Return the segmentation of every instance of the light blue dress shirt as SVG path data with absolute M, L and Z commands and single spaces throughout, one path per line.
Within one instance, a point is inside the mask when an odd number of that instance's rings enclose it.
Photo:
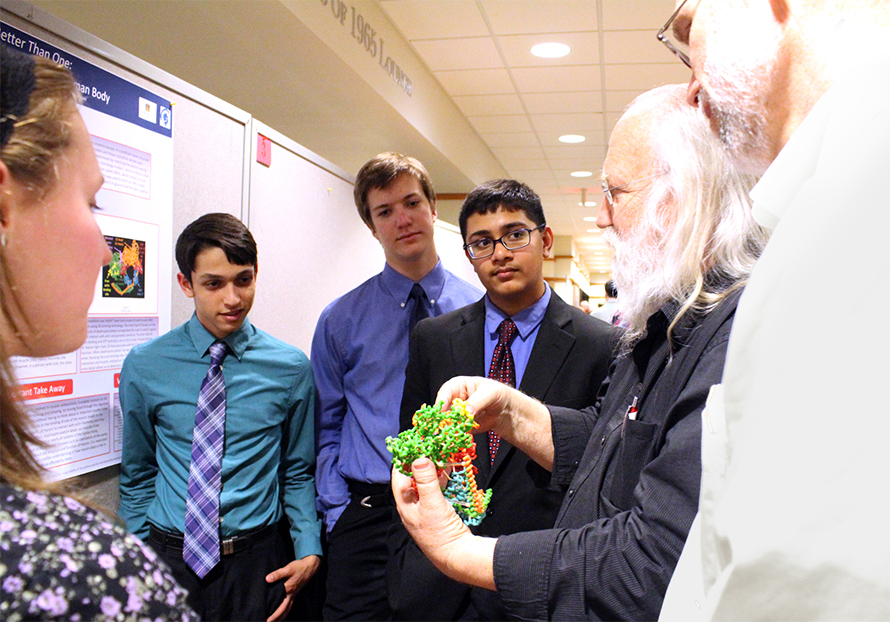
M 412 305 L 408 299 L 413 282 L 386 265 L 382 272 L 333 302 L 321 313 L 312 342 L 311 357 L 318 392 L 316 405 L 318 509 L 324 514 L 326 527 L 329 533 L 350 500 L 346 479 L 369 483 L 389 483 L 391 471 L 391 455 L 385 445 L 385 437 L 397 435 L 399 430 L 399 411 L 408 355 L 408 327 Z M 444 269 L 440 261 L 420 282 L 430 302 L 430 316 L 435 317 L 479 300 L 483 292 Z
M 223 363 L 227 400 L 220 508 L 222 538 L 228 538 L 278 522 L 283 510 L 289 518 L 296 559 L 320 553 L 320 526 L 314 504 L 314 388 L 311 367 L 303 352 L 253 327 L 247 318 L 242 327 L 225 340 L 231 350 Z M 189 469 L 197 398 L 210 363 L 209 346 L 216 340 L 193 314 L 189 322 L 149 342 L 134 347 L 126 358 L 121 372 L 120 397 L 123 416 L 123 446 L 120 483 L 121 498 L 120 515 L 131 532 L 146 539 L 150 523 L 169 531 L 183 533 Z
M 544 317 L 552 295 L 552 290 L 545 281 L 545 292 L 537 302 L 511 317 L 517 328 L 517 335 L 513 338 L 510 348 L 514 363 L 516 387 L 520 386 L 529 358 L 534 346 L 539 327 Z M 485 335 L 484 348 L 486 365 L 485 370 L 488 375 L 492 359 L 499 337 L 498 328 L 503 321 L 509 317 L 494 305 L 486 293 L 485 300 L 486 315 L 485 320 Z

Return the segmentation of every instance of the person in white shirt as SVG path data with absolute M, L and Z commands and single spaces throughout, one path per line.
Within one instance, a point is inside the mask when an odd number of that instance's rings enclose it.
M 698 515 L 664 601 L 660 619 L 818 619 L 841 620 L 890 619 L 890 482 L 890 413 L 881 390 L 890 378 L 888 311 L 890 298 L 890 4 L 886 0 L 683 0 L 658 37 L 694 72 L 688 91 L 689 103 L 701 107 L 742 171 L 764 176 L 752 192 L 754 217 L 774 233 L 741 299 L 732 332 L 722 386 L 714 387 L 703 415 L 701 497 Z M 825 332 L 824 320 L 812 308 L 812 299 L 827 283 L 847 282 L 856 329 L 839 334 Z
M 591 312 L 592 316 L 602 320 L 610 324 L 617 324 L 616 319 L 616 314 L 619 310 L 618 293 L 613 281 L 610 278 L 604 285 L 606 297 L 606 302 L 595 311 Z

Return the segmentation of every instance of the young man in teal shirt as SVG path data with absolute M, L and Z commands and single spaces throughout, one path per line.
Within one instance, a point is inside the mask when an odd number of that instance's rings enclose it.
M 195 313 L 187 323 L 154 340 L 134 348 L 126 358 L 121 374 L 120 399 L 124 422 L 120 514 L 129 529 L 150 543 L 172 568 L 175 578 L 190 591 L 190 603 L 205 619 L 248 620 L 281 619 L 289 611 L 295 594 L 317 570 L 320 552 L 320 522 L 315 511 L 314 460 L 314 385 L 310 363 L 301 351 L 253 327 L 247 318 L 256 292 L 257 252 L 253 236 L 237 218 L 226 214 L 206 214 L 188 226 L 177 240 L 178 281 L 184 293 L 195 301 Z M 187 512 L 192 511 L 191 487 L 196 470 L 205 458 L 195 453 L 201 424 L 200 404 L 206 403 L 202 381 L 210 374 L 212 345 L 225 342 L 225 355 L 217 369 L 224 384 L 221 461 L 218 465 L 218 506 L 206 524 L 219 524 L 218 534 L 218 558 L 199 571 L 183 557 L 188 558 Z M 289 562 L 277 526 L 283 513 L 288 517 L 295 561 Z

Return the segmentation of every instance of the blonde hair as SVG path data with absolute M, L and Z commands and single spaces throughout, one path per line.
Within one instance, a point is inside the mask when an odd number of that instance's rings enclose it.
M 57 163 L 71 143 L 72 118 L 77 112 L 79 93 L 71 73 L 62 67 L 43 58 L 34 57 L 34 87 L 29 97 L 27 113 L 16 119 L 7 143 L 0 150 L 0 158 L 14 179 L 25 184 L 38 200 L 55 184 L 58 178 Z M 30 419 L 16 396 L 18 384 L 5 347 L 0 339 L 0 480 L 31 489 L 59 489 L 43 482 L 43 470 L 28 446 L 42 444 L 30 431 Z M 10 278 L 5 247 L 0 243 L 0 291 L 4 292 L 0 305 L 4 320 L 11 329 L 16 330 L 12 309 L 19 305 L 15 295 L 16 287 Z

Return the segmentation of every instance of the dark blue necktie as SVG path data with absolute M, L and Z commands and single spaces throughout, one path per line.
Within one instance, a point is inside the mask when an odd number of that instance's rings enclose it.
M 413 301 L 413 305 L 410 312 L 409 325 L 409 334 L 413 329 L 417 322 L 425 318 L 429 317 L 429 312 L 426 305 L 427 296 L 424 290 L 420 284 L 416 283 L 412 286 L 408 299 Z

